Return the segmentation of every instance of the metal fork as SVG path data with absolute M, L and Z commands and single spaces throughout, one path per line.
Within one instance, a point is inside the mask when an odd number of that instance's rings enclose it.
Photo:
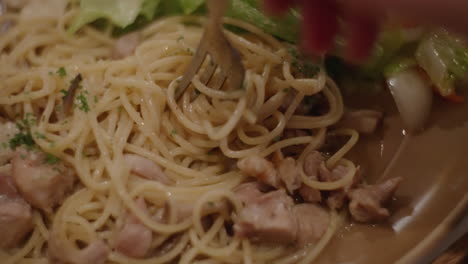
M 200 81 L 206 85 L 210 82 L 210 87 L 214 89 L 220 89 L 227 79 L 232 90 L 242 88 L 245 74 L 244 66 L 242 65 L 240 53 L 230 44 L 223 31 L 223 25 L 222 18 L 229 4 L 229 0 L 207 0 L 209 12 L 209 19 L 205 27 L 204 33 L 190 64 L 185 71 L 177 89 L 175 93 L 176 100 L 178 100 L 190 85 L 193 78 L 199 71 L 208 54 L 212 60 L 200 76 Z M 212 78 L 218 67 L 220 69 L 220 73 L 216 75 L 216 78 Z

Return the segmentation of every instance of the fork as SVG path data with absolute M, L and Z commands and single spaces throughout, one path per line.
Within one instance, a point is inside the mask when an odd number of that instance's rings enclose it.
M 241 59 L 240 53 L 232 46 L 224 34 L 222 26 L 223 26 L 222 18 L 227 9 L 229 2 L 228 0 L 208 0 L 209 18 L 202 37 L 198 47 L 191 62 L 185 71 L 177 89 L 175 93 L 175 99 L 178 100 L 190 85 L 194 76 L 199 72 L 202 65 L 209 54 L 211 61 L 200 75 L 200 82 L 207 86 L 209 82 L 212 89 L 220 89 L 227 80 L 232 89 L 238 89 L 242 88 L 245 72 Z M 220 71 L 215 78 L 211 78 L 219 67 Z

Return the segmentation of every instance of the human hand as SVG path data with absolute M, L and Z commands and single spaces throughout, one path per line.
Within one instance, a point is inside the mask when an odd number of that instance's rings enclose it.
M 463 0 L 264 0 L 266 9 L 272 13 L 279 14 L 296 5 L 300 8 L 303 15 L 302 44 L 305 51 L 314 54 L 323 54 L 333 47 L 334 38 L 339 31 L 338 19 L 345 21 L 346 28 L 343 34 L 347 40 L 347 47 L 345 51 L 345 57 L 352 62 L 361 62 L 367 57 L 378 34 L 379 24 L 390 17 L 422 25 L 443 26 L 451 30 L 464 34 L 468 36 L 468 0 Z

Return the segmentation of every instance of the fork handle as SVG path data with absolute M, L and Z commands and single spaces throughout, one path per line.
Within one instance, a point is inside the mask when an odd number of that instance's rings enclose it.
M 229 5 L 229 0 L 208 0 L 208 3 L 207 3 L 209 11 L 209 15 L 212 17 L 212 21 L 215 20 L 217 24 L 219 24 L 227 10 Z

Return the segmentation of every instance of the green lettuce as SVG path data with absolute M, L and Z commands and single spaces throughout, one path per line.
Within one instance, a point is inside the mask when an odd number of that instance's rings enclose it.
M 134 23 L 137 18 L 140 14 L 149 20 L 153 19 L 156 10 L 159 4 L 160 0 L 131 0 L 133 1 L 125 0 L 79 0 L 80 9 L 79 14 L 75 18 L 69 29 L 69 32 L 74 33 L 83 26 L 99 19 L 106 19 L 116 26 L 124 28 Z
M 75 18 L 69 30 L 72 34 L 83 26 L 99 19 L 104 19 L 109 21 L 118 28 L 123 29 L 128 28 L 132 30 L 143 24 L 142 20 L 147 22 L 161 16 L 189 14 L 199 13 L 203 14 L 206 10 L 205 5 L 207 0 L 100 0 L 78 0 L 80 7 L 79 14 Z M 245 21 L 257 26 L 266 32 L 281 39 L 291 42 L 297 42 L 300 17 L 297 12 L 292 11 L 282 18 L 272 18 L 264 14 L 260 8 L 258 0 L 232 0 L 227 16 Z

